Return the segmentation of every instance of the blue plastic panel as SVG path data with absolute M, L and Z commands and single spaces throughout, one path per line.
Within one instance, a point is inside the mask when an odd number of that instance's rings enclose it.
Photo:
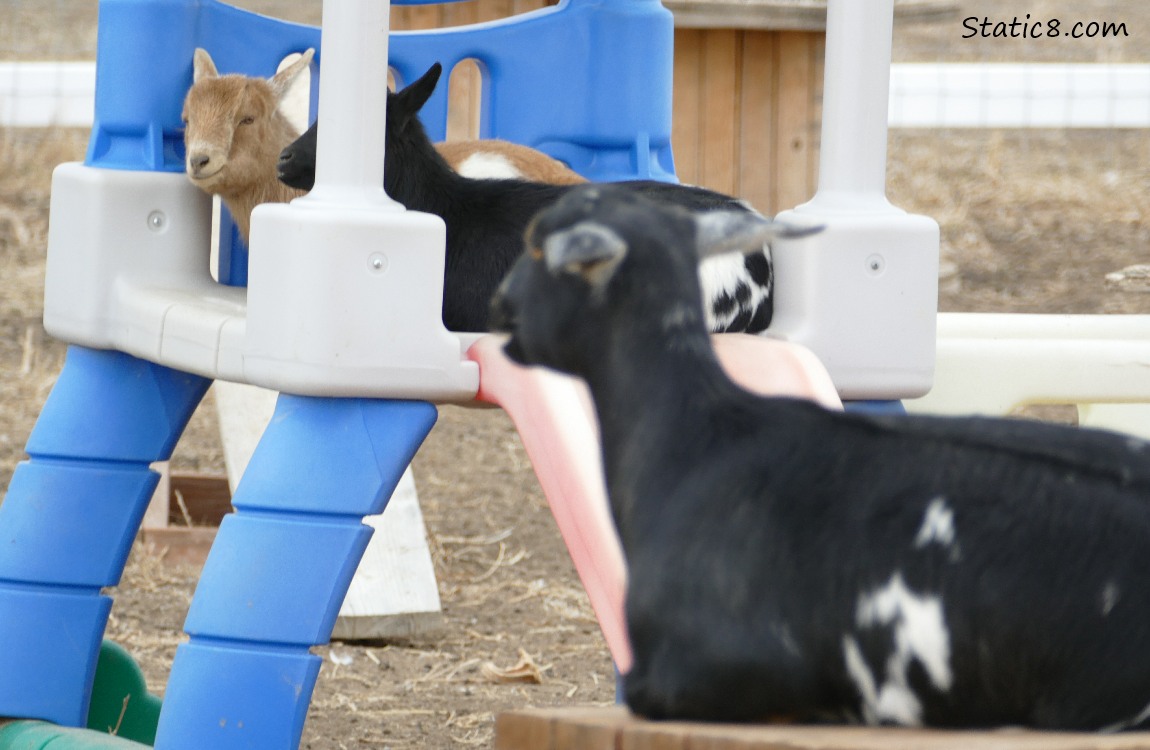
M 180 117 L 184 95 L 191 84 L 193 51 L 198 46 L 207 48 L 222 71 L 271 76 L 278 62 L 291 52 L 319 46 L 319 29 L 279 21 L 208 0 L 101 0 L 98 33 L 94 124 L 85 163 L 104 168 L 184 172 L 183 126 Z
M 0 682 L 0 716 L 41 719 L 69 726 L 85 726 L 100 644 L 112 601 L 95 591 L 86 592 L 18 587 L 0 582 Z
M 481 121 L 480 136 L 501 138 L 532 146 L 558 157 L 592 180 L 643 178 L 675 180 L 670 146 L 673 55 L 673 17 L 657 0 L 565 0 L 557 6 L 507 19 L 438 31 L 394 32 L 389 49 L 392 64 L 403 81 L 412 82 L 438 60 L 449 72 L 460 60 L 477 59 L 484 76 L 485 109 Z M 423 110 L 423 118 L 434 140 L 443 137 L 446 122 L 447 86 L 441 85 Z
M 242 645 L 208 643 L 194 640 L 177 648 L 157 731 L 156 747 L 165 750 L 238 750 L 288 749 L 298 747 L 308 706 L 322 660 L 304 650 L 246 648 Z
M 317 645 L 328 641 L 342 602 L 372 532 L 356 518 L 339 521 L 311 520 L 303 516 L 252 515 L 241 512 L 224 517 L 206 562 L 185 623 L 185 631 L 192 635 L 282 644 Z
M 342 514 L 359 517 L 380 513 L 412 458 L 437 419 L 437 411 L 432 404 L 413 401 L 317 398 L 281 395 L 272 419 L 247 468 L 232 503 L 238 508 Z
M 117 585 L 144 513 L 159 477 L 145 465 L 126 465 L 34 460 L 17 465 L 4 502 L 0 506 L 0 580 L 32 582 L 97 588 Z
M 169 458 L 176 442 L 210 384 L 209 380 L 141 360 L 122 353 L 71 346 L 68 351 L 63 370 L 44 406 L 27 444 L 27 453 L 36 456 L 61 456 L 86 459 L 147 463 Z
M 539 148 L 564 160 L 591 179 L 608 180 L 641 177 L 674 180 L 670 146 L 673 18 L 657 0 L 564 0 L 557 6 L 506 19 L 450 29 L 393 33 L 390 45 L 391 61 L 401 80 L 412 81 L 439 60 L 449 72 L 461 59 L 476 59 L 484 72 L 487 107 L 481 123 L 481 136 L 503 138 Z M 124 169 L 182 171 L 184 154 L 180 116 L 183 95 L 191 84 L 192 54 L 197 45 L 209 50 L 221 71 L 268 76 L 287 54 L 311 47 L 320 50 L 320 30 L 261 16 L 211 0 L 103 0 L 100 13 L 95 121 L 87 159 L 88 165 Z M 434 138 L 442 138 L 446 122 L 446 84 L 426 107 L 424 119 Z

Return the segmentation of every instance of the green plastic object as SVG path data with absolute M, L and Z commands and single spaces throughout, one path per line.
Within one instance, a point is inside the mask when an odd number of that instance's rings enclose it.
M 100 649 L 88 718 L 88 728 L 73 728 L 36 720 L 0 721 L 0 750 L 141 750 L 151 747 L 154 742 L 161 704 L 160 699 L 148 693 L 142 671 L 125 649 L 110 641 L 104 641 Z
M 22 720 L 0 725 L 0 750 L 147 750 L 150 746 L 121 737 L 94 730 L 64 727 L 51 723 L 39 721 Z
M 148 693 L 142 671 L 126 650 L 113 642 L 105 640 L 102 644 L 98 660 L 87 724 L 88 728 L 103 733 L 111 733 L 149 746 L 154 744 L 161 705 L 161 699 Z

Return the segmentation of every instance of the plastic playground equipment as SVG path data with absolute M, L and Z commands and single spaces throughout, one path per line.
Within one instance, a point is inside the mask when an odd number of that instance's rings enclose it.
M 519 141 L 550 152 L 592 179 L 674 178 L 670 146 L 672 18 L 657 0 L 564 0 L 558 6 L 488 24 L 388 36 L 388 2 L 325 2 L 322 31 L 258 16 L 211 0 L 101 0 L 95 122 L 85 163 L 60 165 L 53 182 L 44 325 L 72 346 L 0 509 L 0 715 L 31 719 L 0 728 L 0 748 L 129 747 L 128 741 L 77 731 L 87 720 L 97 659 L 111 601 L 101 590 L 117 584 L 157 477 L 148 465 L 167 459 L 212 378 L 251 383 L 284 392 L 214 542 L 184 626 L 189 638 L 176 652 L 154 743 L 161 748 L 297 747 L 320 664 L 309 648 L 328 641 L 341 601 L 371 532 L 360 519 L 379 512 L 437 417 L 434 402 L 497 401 L 515 417 L 615 659 L 624 670 L 629 658 L 620 610 L 625 573 L 602 494 L 593 427 L 569 383 L 556 386 L 542 374 L 508 370 L 493 338 L 448 332 L 440 321 L 445 227 L 437 217 L 406 211 L 381 191 L 387 66 L 409 81 L 438 59 L 449 69 L 466 57 L 481 61 L 486 81 L 481 135 Z M 844 397 L 888 399 L 916 396 L 928 390 L 933 366 L 937 225 L 893 208 L 885 201 L 885 112 L 893 0 L 830 1 L 823 169 L 817 198 L 793 212 L 792 220 L 828 225 L 823 238 L 777 247 L 778 319 L 773 335 L 814 349 Z M 221 241 L 220 283 L 209 275 L 210 205 L 184 177 L 179 112 L 195 46 L 207 47 L 222 71 L 267 76 L 286 55 L 312 46 L 319 50 L 318 109 L 323 113 L 316 188 L 291 204 L 260 206 L 253 214 L 250 259 L 226 235 Z M 795 345 L 750 338 L 720 350 L 743 380 L 838 401 L 817 361 Z M 564 92 L 558 97 L 540 63 L 559 48 L 584 57 L 565 68 Z M 444 86 L 423 110 L 433 138 L 444 135 L 447 94 Z

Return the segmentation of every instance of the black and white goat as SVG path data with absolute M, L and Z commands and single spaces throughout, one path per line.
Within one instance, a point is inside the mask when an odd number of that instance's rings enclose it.
M 434 90 L 442 68 L 437 62 L 418 80 L 397 93 L 388 93 L 384 180 L 386 193 L 409 209 L 436 214 L 446 222 L 447 238 L 443 317 L 446 327 L 456 331 L 486 331 L 487 306 L 495 287 L 522 250 L 523 233 L 532 215 L 565 194 L 571 186 L 512 180 L 471 180 L 453 171 L 436 150 L 417 115 Z M 708 323 L 713 331 L 763 331 L 772 317 L 772 271 L 767 248 L 760 252 L 745 256 L 734 254 L 702 263 L 699 270 L 706 296 Z M 620 183 L 655 200 L 698 211 L 729 209 L 752 211 L 737 199 L 701 188 L 654 181 Z M 315 124 L 280 155 L 279 178 L 289 185 L 307 190 L 314 183 L 317 128 Z
M 513 360 L 580 376 L 588 382 L 599 420 L 608 494 L 629 569 L 626 616 L 635 661 L 624 682 L 626 702 L 639 714 L 659 718 L 748 721 L 775 718 L 957 727 L 1019 726 L 1111 731 L 1148 726 L 1150 713 L 1150 445 L 1122 435 L 1020 420 L 862 415 L 830 411 L 804 400 L 755 396 L 733 384 L 718 365 L 700 315 L 695 253 L 758 247 L 786 229 L 746 212 L 688 215 L 607 185 L 579 187 L 533 221 L 526 250 L 493 299 L 492 326 L 512 334 L 504 350 Z

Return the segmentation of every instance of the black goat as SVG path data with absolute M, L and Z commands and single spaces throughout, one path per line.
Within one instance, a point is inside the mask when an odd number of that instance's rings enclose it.
M 1040 728 L 1113 731 L 1147 726 L 1150 715 L 1150 529 L 1150 444 L 1118 434 L 1020 420 L 867 415 L 829 411 L 804 400 L 757 397 L 732 384 L 717 362 L 700 315 L 696 246 L 756 249 L 784 229 L 748 213 L 689 214 L 657 206 L 625 190 L 604 185 L 578 188 L 538 217 L 527 234 L 527 248 L 493 299 L 492 326 L 512 334 L 505 350 L 512 359 L 583 377 L 591 389 L 601 429 L 606 485 L 629 569 L 626 615 L 635 661 L 624 682 L 626 703 L 639 714 L 657 718 L 753 721 L 776 717 L 958 727 L 1024 725 Z
M 488 303 L 499 281 L 522 250 L 523 233 L 532 215 L 565 194 L 571 187 L 514 180 L 474 180 L 460 176 L 440 157 L 417 115 L 434 90 L 442 69 L 437 62 L 418 80 L 397 93 L 388 93 L 384 185 L 386 193 L 409 209 L 435 214 L 444 219 L 447 228 L 443 320 L 448 329 L 456 331 L 485 331 Z M 763 331 L 772 317 L 773 281 L 770 261 L 765 249 L 757 254 L 715 259 L 699 267 L 709 302 L 710 325 L 714 331 Z M 620 183 L 655 200 L 699 211 L 726 209 L 751 210 L 736 199 L 702 188 L 652 181 Z M 310 190 L 314 183 L 318 122 L 281 153 L 278 169 L 280 179 L 290 186 Z

